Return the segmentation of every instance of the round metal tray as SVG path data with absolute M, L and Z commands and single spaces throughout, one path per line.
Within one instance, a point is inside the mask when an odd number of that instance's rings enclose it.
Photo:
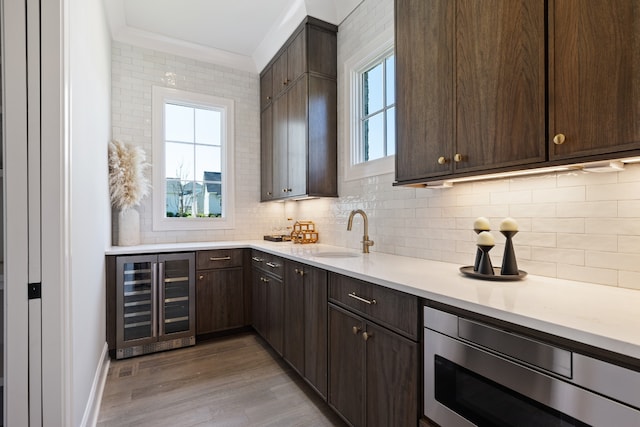
M 514 281 L 521 280 L 527 275 L 527 271 L 519 270 L 519 275 L 501 275 L 500 273 L 501 267 L 495 267 L 493 268 L 495 275 L 482 274 L 475 271 L 473 266 L 464 266 L 459 269 L 462 274 L 466 276 L 474 278 L 483 280 L 498 281 Z

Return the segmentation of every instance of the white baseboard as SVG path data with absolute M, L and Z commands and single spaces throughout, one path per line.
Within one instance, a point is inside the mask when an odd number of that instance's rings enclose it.
M 81 424 L 81 427 L 95 427 L 98 419 L 102 397 L 110 363 L 110 359 L 108 353 L 108 344 L 105 342 L 101 358 L 96 371 L 90 394 Z

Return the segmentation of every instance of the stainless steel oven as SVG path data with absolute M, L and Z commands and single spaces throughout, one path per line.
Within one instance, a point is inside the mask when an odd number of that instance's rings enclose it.
M 640 427 L 640 373 L 527 337 L 430 307 L 424 307 L 424 388 L 424 410 L 427 417 L 443 427 L 474 426 L 633 426 Z

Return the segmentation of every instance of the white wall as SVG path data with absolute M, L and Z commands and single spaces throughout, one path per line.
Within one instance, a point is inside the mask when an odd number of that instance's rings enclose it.
M 110 205 L 108 195 L 107 166 L 107 145 L 111 135 L 110 116 L 110 37 L 106 23 L 102 0 L 69 0 L 69 32 L 70 114 L 71 242 L 70 304 L 71 314 L 71 425 L 76 426 L 80 425 L 87 405 L 96 371 L 100 364 L 105 341 L 105 248 L 110 245 Z
M 173 232 L 152 230 L 152 197 L 146 197 L 138 208 L 141 219 L 141 243 L 161 243 L 185 241 L 215 241 L 260 238 L 262 232 L 283 215 L 283 204 L 259 204 L 260 180 L 259 158 L 260 149 L 259 76 L 255 74 L 126 44 L 114 42 L 112 48 L 112 110 L 113 138 L 124 141 L 132 141 L 146 150 L 148 160 L 152 160 L 151 103 L 152 86 L 170 87 L 235 100 L 235 148 L 236 228 L 232 230 L 181 231 Z M 117 215 L 113 215 L 114 237 L 117 229 Z

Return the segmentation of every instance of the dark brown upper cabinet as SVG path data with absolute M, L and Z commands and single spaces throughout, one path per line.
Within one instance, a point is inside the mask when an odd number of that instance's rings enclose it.
M 581 0 L 557 0 L 550 2 L 549 25 L 549 54 L 550 68 L 549 91 L 549 152 L 551 160 L 580 158 L 586 156 L 608 155 L 613 153 L 620 157 L 626 152 L 640 149 L 640 3 L 636 0 L 611 0 L 603 1 Z
M 469 0 L 396 0 L 396 67 L 398 102 L 397 107 L 397 182 L 402 183 L 418 182 L 430 178 L 530 164 L 545 161 L 545 43 L 545 10 L 543 1 L 519 0 L 487 1 Z
M 307 17 L 262 72 L 260 77 L 261 133 L 261 200 L 265 201 L 312 196 L 337 197 L 337 50 L 336 37 L 337 27 L 311 17 Z
M 599 1 L 585 0 L 396 0 L 397 151 L 396 160 L 396 179 L 398 184 L 416 184 L 443 179 L 623 157 L 640 154 L 640 9 L 634 0 Z

